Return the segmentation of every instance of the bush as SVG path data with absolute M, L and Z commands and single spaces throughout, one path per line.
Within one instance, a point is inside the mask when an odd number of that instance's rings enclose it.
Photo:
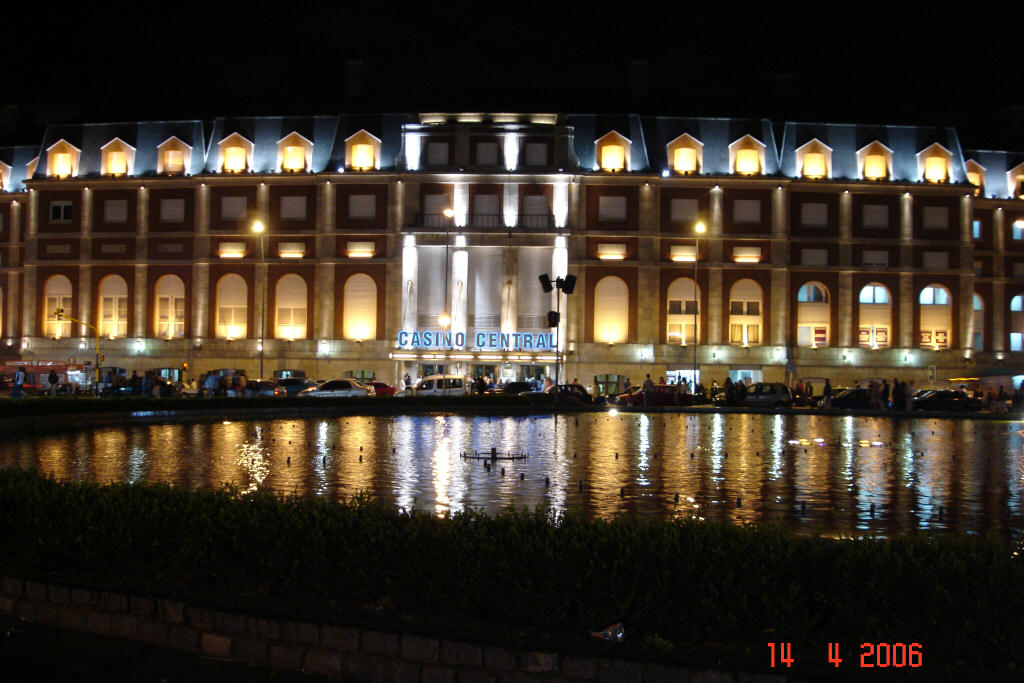
M 0 556 L 5 569 L 31 574 L 69 576 L 127 587 L 150 587 L 185 594 L 219 594 L 246 602 L 254 595 L 344 611 L 387 598 L 401 614 L 431 615 L 451 633 L 466 623 L 501 625 L 509 639 L 525 633 L 587 648 L 585 633 L 623 620 L 633 654 L 666 658 L 724 647 L 764 667 L 768 641 L 790 642 L 825 663 L 827 642 L 841 642 L 851 657 L 861 642 L 923 642 L 925 662 L 1021 663 L 1024 631 L 1013 627 L 1024 607 L 1024 568 L 1007 541 L 963 536 L 903 536 L 891 540 L 806 538 L 777 527 L 619 516 L 611 521 L 589 520 L 574 511 L 559 516 L 543 509 L 488 515 L 472 511 L 439 518 L 422 512 L 408 513 L 362 496 L 343 502 L 235 490 L 195 491 L 173 486 L 58 482 L 39 473 L 7 468 L 0 471 Z

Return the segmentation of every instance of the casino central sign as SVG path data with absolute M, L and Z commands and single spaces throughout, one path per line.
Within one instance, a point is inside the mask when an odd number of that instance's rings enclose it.
M 397 333 L 397 345 L 403 348 L 426 349 L 463 349 L 470 348 L 478 350 L 499 351 L 555 351 L 555 333 L 511 332 L 507 333 L 491 332 L 477 332 L 471 336 L 461 332 L 453 332 L 402 330 Z M 472 344 L 467 348 L 467 340 Z

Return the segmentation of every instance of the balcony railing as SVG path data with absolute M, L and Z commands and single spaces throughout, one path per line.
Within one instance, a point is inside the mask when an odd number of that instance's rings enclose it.
M 504 231 L 509 230 L 554 230 L 555 226 L 553 215 L 517 215 L 516 226 L 510 227 L 505 225 L 504 214 L 476 214 L 468 216 L 465 226 L 456 226 L 455 221 L 440 214 L 416 214 L 408 227 L 419 227 L 454 231 L 460 229 Z

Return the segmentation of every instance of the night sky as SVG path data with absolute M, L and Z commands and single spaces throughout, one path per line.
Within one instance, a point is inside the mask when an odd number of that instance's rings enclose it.
M 38 144 L 44 123 L 214 117 L 222 115 L 293 114 L 399 111 L 544 111 L 768 117 L 774 120 L 955 125 L 965 148 L 1024 150 L 1024 97 L 1020 85 L 1020 43 L 1008 5 L 961 16 L 930 8 L 903 9 L 899 4 L 760 4 L 754 7 L 717 3 L 715 10 L 677 2 L 667 11 L 659 3 L 621 4 L 613 11 L 592 4 L 514 3 L 432 4 L 339 3 L 332 9 L 297 1 L 271 12 L 256 3 L 228 10 L 167 3 L 167 15 L 91 7 L 74 14 L 8 17 L 8 74 L 5 80 L 0 144 Z M 361 95 L 348 94 L 346 64 L 353 59 L 363 63 Z M 637 74 L 646 74 L 646 88 L 635 86 Z M 12 32 L 15 22 L 33 29 Z M 46 49 L 52 39 L 61 50 Z

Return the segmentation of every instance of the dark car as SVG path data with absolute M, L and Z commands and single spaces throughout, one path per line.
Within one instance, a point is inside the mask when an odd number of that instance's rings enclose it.
M 736 404 L 751 407 L 756 407 L 777 409 L 791 407 L 794 402 L 793 394 L 789 387 L 784 384 L 776 382 L 757 382 L 746 387 L 746 392 L 742 402 Z M 726 403 L 728 398 L 724 393 L 715 398 L 717 402 Z
M 512 381 L 488 393 L 502 394 L 507 395 L 518 395 L 524 392 L 533 391 L 533 383 L 528 381 Z
M 677 385 L 660 384 L 655 386 L 653 395 L 647 403 L 647 407 L 683 406 L 695 404 L 694 398 L 690 393 L 677 392 Z M 634 407 L 644 407 L 644 396 L 642 388 L 635 388 L 635 390 L 617 396 L 615 402 L 619 405 Z
M 959 412 L 973 412 L 981 410 L 985 407 L 983 401 L 969 396 L 966 392 L 958 390 L 934 390 L 915 397 L 911 403 L 911 410 L 929 410 Z
M 374 388 L 376 396 L 394 396 L 398 390 L 395 386 L 379 381 L 371 381 L 366 384 Z
M 313 381 L 303 378 L 289 377 L 276 380 L 276 383 L 285 390 L 288 396 L 296 395 L 305 389 L 316 385 Z
M 829 407 L 843 409 L 867 409 L 871 407 L 871 399 L 869 390 L 865 387 L 855 387 L 851 388 L 840 389 L 833 393 Z M 819 406 L 824 402 L 822 401 Z
M 286 390 L 273 380 L 261 379 L 248 380 L 245 387 L 244 395 L 248 397 L 280 397 L 288 395 Z
M 594 399 L 582 386 L 574 384 L 557 385 L 558 401 L 565 404 L 592 405 L 595 403 Z M 554 398 L 555 386 L 551 386 L 547 390 L 522 392 L 520 395 L 531 400 L 547 402 Z

